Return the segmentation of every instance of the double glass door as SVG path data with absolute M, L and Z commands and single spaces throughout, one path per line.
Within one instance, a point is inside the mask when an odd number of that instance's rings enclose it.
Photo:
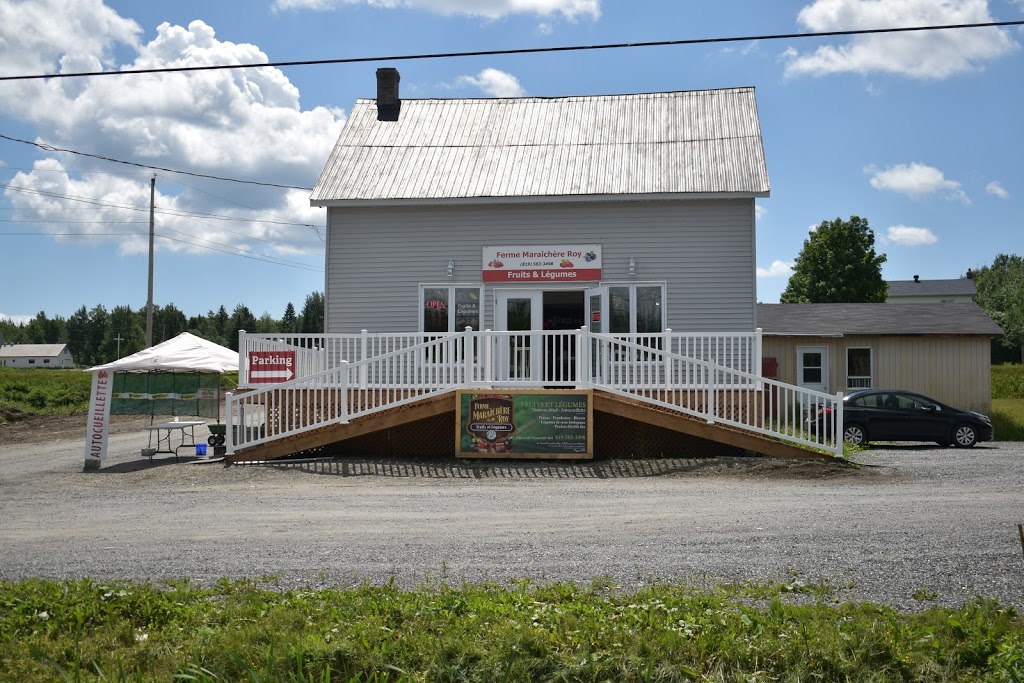
M 499 380 L 554 386 L 570 386 L 576 383 L 576 332 L 585 324 L 593 331 L 603 331 L 604 313 L 601 306 L 606 306 L 607 295 L 593 290 L 507 290 L 496 290 L 495 327 L 505 333 L 497 343 L 498 357 L 496 366 Z

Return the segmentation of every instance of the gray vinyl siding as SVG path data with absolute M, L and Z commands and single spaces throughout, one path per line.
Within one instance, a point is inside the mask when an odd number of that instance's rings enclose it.
M 677 331 L 712 332 L 751 331 L 755 328 L 755 297 L 753 199 L 699 201 L 495 204 L 401 207 L 333 207 L 328 210 L 326 301 L 326 331 L 332 333 L 417 331 L 419 284 L 480 284 L 482 277 L 482 249 L 486 246 L 601 244 L 604 282 L 666 282 L 667 326 Z M 485 293 L 485 327 L 494 326 L 494 293 L 490 285 Z M 556 289 L 552 284 L 502 284 L 501 288 Z M 628 276 L 629 257 L 636 257 L 636 276 Z M 445 276 L 449 257 L 455 260 L 454 277 Z M 587 282 L 576 289 L 597 284 Z
M 826 346 L 829 350 L 829 391 L 850 393 L 846 386 L 846 348 L 872 348 L 872 388 L 900 389 L 918 392 L 955 407 L 987 413 L 991 410 L 991 340 L 985 336 L 856 336 L 834 337 L 787 337 L 766 335 L 763 340 L 763 356 L 778 358 L 778 380 L 795 384 L 797 380 L 796 346 Z

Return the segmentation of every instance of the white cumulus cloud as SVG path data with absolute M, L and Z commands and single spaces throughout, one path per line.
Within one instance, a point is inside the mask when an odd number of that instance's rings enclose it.
M 1010 196 L 1009 192 L 1005 189 L 999 181 L 992 181 L 986 185 L 986 191 L 987 193 L 1000 199 L 1008 199 Z
M 511 74 L 492 68 L 486 68 L 475 76 L 466 75 L 460 76 L 456 79 L 456 85 L 474 87 L 493 97 L 520 97 L 527 94 L 516 77 Z
M 934 244 L 938 242 L 938 238 L 930 229 L 926 228 L 897 225 L 888 228 L 883 241 L 901 246 L 910 247 L 929 245 Z
M 872 174 L 870 185 L 878 190 L 891 191 L 915 197 L 938 193 L 948 198 L 967 203 L 971 202 L 958 181 L 946 179 L 942 170 L 917 162 L 907 164 L 897 164 L 881 171 L 873 166 L 865 168 L 865 172 Z
M 105 6 L 102 0 L 32 0 L 28 2 L 0 2 L 0 60 L 5 75 L 32 74 L 54 71 L 59 62 L 73 63 L 82 60 L 100 65 L 112 65 L 112 48 L 118 44 L 136 45 L 142 30 L 133 20 L 120 17 L 114 10 Z
M 516 14 L 532 14 L 546 17 L 558 14 L 571 21 L 581 17 L 589 17 L 596 20 L 600 17 L 600 0 L 275 0 L 273 7 L 279 10 L 302 9 L 322 11 L 335 9 L 344 5 L 365 4 L 371 7 L 390 9 L 402 8 L 419 9 L 443 15 L 462 15 L 483 17 L 489 19 L 497 19 Z
M 755 268 L 757 277 L 761 278 L 789 276 L 793 271 L 794 263 L 790 263 L 780 260 L 774 260 L 768 268 L 760 267 Z
M 184 73 L 142 74 L 99 78 L 0 82 L 0 111 L 34 125 L 38 142 L 66 149 L 210 175 L 311 188 L 344 123 L 344 111 L 322 107 L 302 110 L 298 89 L 276 68 Z M 219 41 L 212 27 L 197 19 L 185 27 L 163 23 L 149 43 L 138 43 L 139 28 L 93 0 L 34 0 L 19 5 L 32 20 L 15 13 L 9 25 L 0 14 L 0 62 L 20 64 L 23 70 L 38 72 L 88 68 L 154 68 L 268 62 L 259 46 Z M 314 230 L 295 224 L 324 224 L 323 210 L 308 207 L 308 191 L 204 181 L 197 178 L 162 174 L 157 183 L 158 224 L 169 238 L 157 242 L 161 248 L 195 250 L 207 240 L 234 247 L 285 254 L 297 249 L 322 251 L 322 242 Z M 97 220 L 121 221 L 116 231 L 100 224 L 76 226 L 75 232 L 148 232 L 148 227 L 123 222 L 139 216 L 125 207 L 149 206 L 149 175 L 109 175 L 129 168 L 69 154 L 55 153 L 14 178 L 5 194 L 22 220 L 38 220 L 52 234 L 69 215 L 68 209 L 91 206 Z M 140 237 L 93 238 L 117 240 L 124 254 L 140 250 Z M 116 48 L 134 55 L 128 64 L 111 63 Z M 186 212 L 216 214 L 234 221 L 181 216 Z M 92 205 L 71 201 L 68 197 L 93 199 Z M 31 191 L 50 192 L 46 198 Z
M 1005 56 L 1020 48 L 1007 30 L 990 28 L 943 30 L 854 36 L 841 45 L 824 45 L 811 52 L 801 52 L 791 48 L 783 54 L 786 76 L 812 75 L 817 76 L 841 73 L 887 73 L 925 80 L 937 80 L 981 69 L 985 62 Z M 987 0 L 815 0 L 800 11 L 797 17 L 798 23 L 813 32 L 962 24 L 992 22 Z

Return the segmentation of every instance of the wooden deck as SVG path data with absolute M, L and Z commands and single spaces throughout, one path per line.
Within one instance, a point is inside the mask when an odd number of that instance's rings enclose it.
M 749 432 L 743 431 L 640 401 L 595 389 L 593 396 L 595 414 L 603 413 L 722 444 L 735 448 L 771 457 L 810 459 L 826 459 L 832 457 L 827 453 L 808 449 Z M 346 440 L 404 426 L 414 422 L 450 413 L 454 416 L 456 408 L 454 392 L 424 397 L 417 401 L 353 420 L 346 424 L 334 424 L 239 450 L 225 459 L 228 463 L 268 461 L 330 446 Z M 455 449 L 454 430 L 451 435 L 453 455 Z

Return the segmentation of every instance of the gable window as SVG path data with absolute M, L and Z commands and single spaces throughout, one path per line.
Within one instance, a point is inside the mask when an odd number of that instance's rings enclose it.
M 850 389 L 857 389 L 870 388 L 872 384 L 872 349 L 868 347 L 847 347 L 847 373 L 846 386 Z
M 471 327 L 475 330 L 480 330 L 482 318 L 482 285 L 420 285 L 420 305 L 419 326 L 421 332 L 439 334 L 464 331 L 466 327 Z

